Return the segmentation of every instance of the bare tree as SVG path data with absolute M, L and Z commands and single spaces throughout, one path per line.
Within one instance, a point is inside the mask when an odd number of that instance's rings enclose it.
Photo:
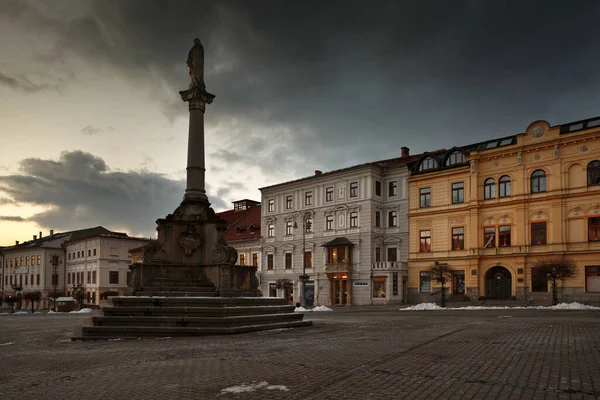
M 542 273 L 547 275 L 552 284 L 552 304 L 557 306 L 558 302 L 557 285 L 559 280 L 563 280 L 575 277 L 577 265 L 573 259 L 567 256 L 560 256 L 558 257 L 544 257 L 537 260 L 533 265 L 534 268 L 538 268 Z
M 434 262 L 435 264 L 429 271 L 430 275 L 430 279 L 435 282 L 441 284 L 441 306 L 445 308 L 445 299 L 446 301 L 445 292 L 445 287 L 447 282 L 451 281 L 454 270 L 445 263 Z
M 288 279 L 280 279 L 276 281 L 276 285 L 275 285 L 277 289 L 283 289 L 284 293 L 284 296 L 289 303 L 289 296 L 290 292 L 293 288 L 293 282 Z
M 25 293 L 24 297 L 25 299 L 30 301 L 31 303 L 31 312 L 34 313 L 34 306 L 36 301 L 40 301 L 42 297 L 41 292 L 37 291 L 33 291 L 35 292 L 31 292 Z

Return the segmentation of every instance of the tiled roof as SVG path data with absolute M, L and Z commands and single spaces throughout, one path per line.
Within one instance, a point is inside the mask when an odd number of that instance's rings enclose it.
M 261 235 L 260 227 L 261 223 L 261 207 L 260 204 L 241 210 L 230 210 L 215 214 L 226 221 L 227 230 L 225 237 L 228 242 L 243 240 L 250 240 L 259 239 Z M 252 231 L 251 226 L 255 226 Z
M 18 250 L 39 247 L 46 247 L 59 248 L 64 242 L 77 240 L 105 234 L 110 235 L 115 235 L 119 237 L 128 237 L 127 234 L 118 232 L 113 232 L 101 226 L 96 226 L 96 227 L 57 233 L 33 240 L 26 241 L 17 245 L 4 247 L 2 251 Z

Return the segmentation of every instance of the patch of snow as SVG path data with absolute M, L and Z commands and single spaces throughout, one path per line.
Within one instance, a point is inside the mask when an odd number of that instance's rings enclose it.
M 82 308 L 82 309 L 75 311 L 70 311 L 70 313 L 91 313 L 92 311 L 92 309 L 90 308 Z
M 550 309 L 561 310 L 600 310 L 600 307 L 598 307 L 587 305 L 582 304 L 580 303 L 574 302 L 572 303 L 560 303 L 554 306 L 547 307 Z
M 16 315 L 19 314 L 19 315 L 28 314 L 30 313 L 26 311 L 18 311 L 13 313 Z
M 53 310 L 50 310 L 49 309 L 48 314 L 50 314 L 57 313 Z
M 11 345 L 15 344 L 15 342 L 8 342 L 6 343 L 1 343 L 0 346 L 4 346 Z
M 267 390 L 272 390 L 289 391 L 289 388 L 283 385 L 270 385 L 267 381 L 262 381 L 257 383 L 243 384 L 222 389 L 220 395 L 228 393 L 245 393 L 254 392 L 258 390 L 263 388 Z
M 301 306 L 300 307 L 296 307 L 294 311 L 297 312 L 303 312 L 312 311 Z
M 411 306 L 406 308 L 402 308 L 399 310 L 403 311 L 420 310 L 441 310 L 445 309 L 439 306 L 434 303 L 421 303 L 414 306 Z
M 332 311 L 334 310 L 325 306 L 317 306 L 312 309 L 312 311 Z

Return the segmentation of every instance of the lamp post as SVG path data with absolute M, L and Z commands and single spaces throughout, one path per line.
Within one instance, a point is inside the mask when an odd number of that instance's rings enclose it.
M 54 312 L 57 312 L 56 304 L 57 296 L 58 273 L 58 267 L 59 259 L 58 255 L 52 255 L 51 259 L 52 265 L 52 280 L 54 292 L 53 293 L 54 308 Z
M 303 265 L 302 274 L 300 278 L 301 282 L 301 296 L 300 301 L 301 307 L 306 308 L 306 296 L 305 287 L 308 277 L 306 274 L 306 254 L 305 249 L 306 241 L 305 243 L 306 235 L 306 231 L 311 228 L 311 223 L 309 220 L 310 213 L 306 212 L 302 214 L 302 255 Z M 299 215 L 294 215 L 294 223 L 293 227 L 298 229 L 298 225 L 296 222 L 296 217 Z

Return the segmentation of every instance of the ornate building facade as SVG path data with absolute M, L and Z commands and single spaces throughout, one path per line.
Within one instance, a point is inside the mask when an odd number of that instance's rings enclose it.
M 262 188 L 262 272 L 261 279 L 263 295 L 273 297 L 287 296 L 290 302 L 301 302 L 302 279 L 305 278 L 306 305 L 350 305 L 404 302 L 405 294 L 404 286 L 407 273 L 407 244 L 408 240 L 407 209 L 407 162 L 417 158 L 409 155 L 408 148 L 402 148 L 402 157 L 359 165 L 326 173 L 315 171 L 315 175 L 306 178 Z
M 523 133 L 462 147 L 426 153 L 410 166 L 409 191 L 409 223 L 410 237 L 408 290 L 410 302 L 431 301 L 439 291 L 427 272 L 435 263 L 446 263 L 455 271 L 449 290 L 451 294 L 473 298 L 549 298 L 549 277 L 540 274 L 533 265 L 541 256 L 568 255 L 577 262 L 576 277 L 562 282 L 562 297 L 568 300 L 600 299 L 600 117 L 551 127 L 547 121 L 535 121 Z

